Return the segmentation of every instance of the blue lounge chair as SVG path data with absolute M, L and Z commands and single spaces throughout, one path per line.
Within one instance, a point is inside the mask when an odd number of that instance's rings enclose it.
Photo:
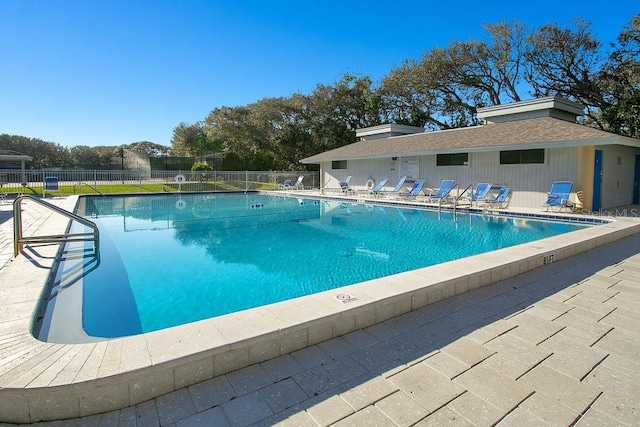
M 472 205 L 475 201 L 476 204 L 484 200 L 488 195 L 491 190 L 492 184 L 488 183 L 479 183 L 476 187 L 470 199 Z
M 291 180 L 285 180 L 284 183 L 279 185 L 278 188 L 280 190 L 287 190 L 291 188 Z
M 346 193 L 353 190 L 350 187 L 350 182 L 352 178 L 352 176 L 347 176 L 347 178 L 343 181 L 340 182 L 339 185 L 343 193 Z
M 424 187 L 425 181 L 426 180 L 416 180 L 413 185 L 411 189 L 408 193 L 404 194 L 400 194 L 400 197 L 405 198 L 415 198 L 420 195 Z
M 370 191 L 374 196 L 375 197 L 381 192 L 383 187 L 385 186 L 388 181 L 388 178 L 384 178 Z
M 380 193 L 378 194 L 384 195 L 388 195 L 395 196 L 399 194 L 407 178 L 406 176 L 402 176 L 399 180 L 395 187 L 392 190 L 388 192 L 384 191 L 380 191 Z
M 331 179 L 323 186 L 322 191 L 328 191 L 333 192 L 335 191 L 345 193 L 348 191 L 353 191 L 350 187 L 350 182 L 352 178 L 351 176 L 347 176 L 345 180 L 343 181 L 339 181 L 338 183 L 338 187 L 328 187 L 329 183 L 330 185 Z
M 488 183 L 478 183 L 471 195 L 465 196 L 464 201 L 472 206 L 475 204 L 475 206 L 478 206 L 486 200 L 489 196 L 492 186 L 492 184 Z
M 485 206 L 489 209 L 503 209 L 508 207 L 510 201 L 511 195 L 511 188 L 508 186 L 503 186 L 498 193 L 495 198 L 491 199 L 485 201 Z
M 304 178 L 304 176 L 299 176 L 297 180 L 293 185 L 296 189 L 299 189 L 304 190 L 304 186 L 302 182 Z
M 450 193 L 455 186 L 455 181 L 451 180 L 442 180 L 440 187 L 434 194 L 427 196 L 427 200 L 433 202 L 435 201 L 440 202 L 448 198 Z
M 558 207 L 559 211 L 563 208 L 571 208 L 572 204 L 569 202 L 569 198 L 573 185 L 571 181 L 555 181 L 552 185 L 550 190 L 548 194 L 547 201 L 542 205 L 548 210 L 554 207 Z

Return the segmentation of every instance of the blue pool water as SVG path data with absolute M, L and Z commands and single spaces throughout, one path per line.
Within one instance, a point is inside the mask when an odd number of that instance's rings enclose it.
M 100 230 L 100 265 L 86 274 L 75 286 L 82 286 L 83 329 L 91 336 L 114 337 L 143 333 L 314 293 L 539 239 L 579 229 L 584 225 L 473 214 L 459 214 L 454 222 L 453 214 L 425 210 L 253 194 L 192 194 L 188 195 L 153 195 L 85 198 L 80 211 L 98 225 Z M 67 269 L 63 265 L 58 272 L 58 277 Z

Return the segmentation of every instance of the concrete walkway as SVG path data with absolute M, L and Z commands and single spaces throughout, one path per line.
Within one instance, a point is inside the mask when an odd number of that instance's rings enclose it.
M 436 426 L 447 425 L 570 426 L 639 425 L 640 417 L 640 235 L 636 235 L 516 277 L 441 302 L 356 332 L 179 390 L 138 405 L 105 414 L 78 419 L 38 424 L 46 426 L 234 426 L 257 425 L 319 426 Z M 6 220 L 0 227 L 4 234 L 7 230 Z

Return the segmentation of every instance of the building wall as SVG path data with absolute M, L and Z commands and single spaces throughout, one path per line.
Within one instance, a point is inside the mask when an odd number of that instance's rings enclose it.
M 591 146 L 585 146 L 577 148 L 578 156 L 578 167 L 576 185 L 579 190 L 583 192 L 583 209 L 587 211 L 592 211 L 593 189 L 594 172 L 595 152 L 595 147 Z
M 352 175 L 351 186 L 356 189 L 363 190 L 367 189 L 366 185 L 367 181 L 370 177 L 376 182 L 386 177 L 390 178 L 388 182 L 389 189 L 393 188 L 397 182 L 399 175 L 398 167 L 399 160 L 394 161 L 390 158 L 386 159 L 356 160 L 349 160 L 347 163 L 348 169 L 332 169 L 332 162 L 327 162 L 322 164 L 321 174 L 323 179 L 323 188 L 328 189 L 335 189 L 339 188 L 339 182 L 344 181 L 347 176 Z
M 427 186 L 437 188 L 443 179 L 454 179 L 462 191 L 466 186 L 484 182 L 509 185 L 512 189 L 511 205 L 519 207 L 538 208 L 546 201 L 546 197 L 552 183 L 559 180 L 569 180 L 575 182 L 577 177 L 577 148 L 556 148 L 545 150 L 545 164 L 500 165 L 499 160 L 500 155 L 498 151 L 488 152 L 469 153 L 469 166 L 436 167 L 436 156 L 423 156 L 421 163 L 421 176 L 427 179 Z
M 469 185 L 475 185 L 482 182 L 510 185 L 513 191 L 511 206 L 534 208 L 541 207 L 546 199 L 546 195 L 553 181 L 560 180 L 570 180 L 575 182 L 577 177 L 577 148 L 559 148 L 557 149 L 548 149 L 545 158 L 545 164 L 507 165 L 499 165 L 499 152 L 487 152 L 469 153 L 469 166 L 436 166 L 436 155 L 419 156 L 419 178 L 426 180 L 426 187 L 437 188 L 443 179 L 454 179 L 461 191 Z M 339 182 L 344 180 L 348 175 L 352 176 L 351 186 L 357 190 L 367 190 L 366 183 L 370 177 L 376 182 L 385 177 L 389 178 L 387 189 L 392 189 L 401 175 L 407 175 L 405 159 L 386 159 L 353 160 L 347 161 L 347 169 L 332 169 L 330 162 L 323 164 L 324 189 L 339 188 Z
M 576 191 L 583 191 L 584 209 L 590 210 L 593 191 L 593 177 L 594 147 L 566 147 L 546 149 L 545 164 L 499 165 L 499 151 L 469 153 L 469 165 L 461 166 L 436 166 L 436 155 L 419 156 L 419 178 L 426 180 L 426 187 L 438 188 L 442 180 L 455 179 L 460 191 L 469 185 L 476 185 L 482 182 L 497 184 L 508 184 L 512 189 L 511 207 L 541 208 L 553 181 L 570 181 L 574 183 L 571 200 L 576 201 Z M 602 209 L 632 204 L 632 200 L 635 154 L 640 154 L 640 150 L 634 148 L 621 146 L 598 147 L 603 153 Z M 338 181 L 343 181 L 348 175 L 352 176 L 351 187 L 360 190 L 367 190 L 366 183 L 370 177 L 376 182 L 385 177 L 389 178 L 386 190 L 392 189 L 403 172 L 403 159 L 384 158 L 386 159 L 352 160 L 347 162 L 347 169 L 332 170 L 330 161 L 322 165 L 324 188 L 339 188 Z
M 595 148 L 602 150 L 602 170 L 601 205 L 603 209 L 623 206 L 631 204 L 633 200 L 633 183 L 635 168 L 635 155 L 640 153 L 637 148 L 616 145 L 612 146 L 597 147 Z

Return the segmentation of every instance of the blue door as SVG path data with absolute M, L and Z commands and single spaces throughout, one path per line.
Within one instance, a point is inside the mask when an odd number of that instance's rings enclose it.
M 593 191 L 592 210 L 597 212 L 601 207 L 601 193 L 602 171 L 602 150 L 595 150 L 594 173 L 593 187 Z
M 640 155 L 635 155 L 635 168 L 633 188 L 633 199 L 632 204 L 640 204 Z

